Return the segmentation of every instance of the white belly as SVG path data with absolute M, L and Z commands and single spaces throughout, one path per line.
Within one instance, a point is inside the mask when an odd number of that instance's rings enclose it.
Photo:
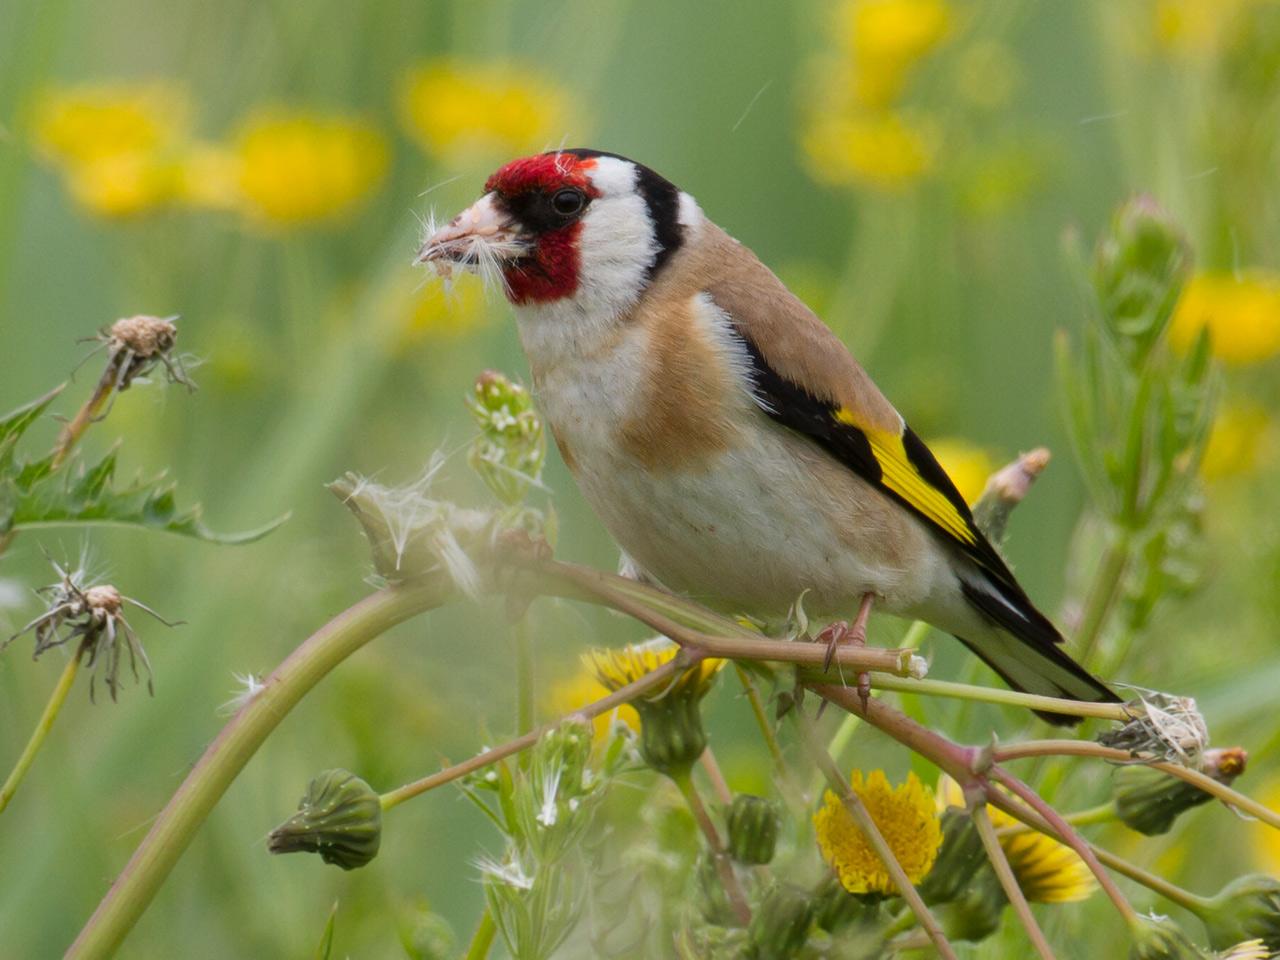
M 647 464 L 624 444 L 620 431 L 654 385 L 644 366 L 651 353 L 644 329 L 633 327 L 598 350 L 542 354 L 543 337 L 556 328 L 522 319 L 521 334 L 535 372 L 536 402 L 556 434 L 582 492 L 620 546 L 647 573 L 664 585 L 723 611 L 776 620 L 806 591 L 805 609 L 816 617 L 851 617 L 864 593 L 875 594 L 880 611 L 916 616 L 943 590 L 955 591 L 944 550 L 917 520 L 803 437 L 776 424 L 753 404 L 744 386 L 736 391 L 729 417 L 734 435 L 726 447 L 680 467 Z

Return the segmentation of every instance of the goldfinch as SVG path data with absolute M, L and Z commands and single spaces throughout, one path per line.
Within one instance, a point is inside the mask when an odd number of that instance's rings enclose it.
M 647 167 L 610 152 L 567 148 L 511 161 L 489 177 L 479 201 L 427 237 L 417 259 L 445 274 L 455 265 L 481 272 L 501 285 L 514 310 L 538 405 L 580 490 L 638 571 L 663 586 L 723 611 L 778 622 L 802 593 L 808 613 L 832 619 L 858 610 L 854 639 L 862 639 L 869 607 L 920 620 L 956 636 L 1016 690 L 1086 701 L 1116 701 L 1116 695 L 1059 649 L 1063 637 L 1027 596 L 1002 558 L 975 525 L 970 510 L 938 462 L 836 336 L 752 252 L 707 218 L 692 197 Z M 1046 714 L 1053 723 L 1074 723 L 1068 716 Z

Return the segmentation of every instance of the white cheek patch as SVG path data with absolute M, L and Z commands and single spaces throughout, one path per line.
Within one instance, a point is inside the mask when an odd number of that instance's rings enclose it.
M 637 193 L 628 193 L 623 195 L 603 196 L 593 201 L 583 218 L 578 247 L 580 257 L 578 290 L 575 296 L 587 310 L 615 315 L 633 305 L 646 283 L 648 271 L 657 253 L 657 244 L 646 203 Z

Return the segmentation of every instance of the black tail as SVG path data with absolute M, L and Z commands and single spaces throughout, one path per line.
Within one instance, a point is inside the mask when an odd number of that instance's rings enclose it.
M 961 581 L 962 592 L 968 601 L 990 621 L 995 629 L 980 642 L 958 637 L 963 643 L 986 663 L 1014 690 L 1042 695 L 1088 702 L 1120 702 L 1121 698 L 1061 650 L 1062 636 L 1016 585 L 982 577 L 980 582 Z M 1051 724 L 1066 726 L 1079 724 L 1081 717 L 1038 711 L 1034 712 Z

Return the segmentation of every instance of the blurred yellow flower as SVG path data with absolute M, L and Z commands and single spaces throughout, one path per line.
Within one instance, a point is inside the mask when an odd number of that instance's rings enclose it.
M 399 101 L 401 118 L 409 134 L 427 151 L 455 158 L 472 150 L 506 155 L 550 148 L 563 136 L 567 108 L 562 91 L 534 72 L 504 63 L 443 60 L 424 63 L 408 71 L 401 80 Z
M 592 648 L 582 655 L 582 662 L 608 690 L 615 691 L 639 679 L 675 657 L 680 648 L 664 636 L 639 644 L 630 644 L 622 648 Z M 657 701 L 676 695 L 689 694 L 698 700 L 709 691 L 716 675 L 724 665 L 724 659 L 706 658 L 682 673 L 677 679 L 644 697 L 643 701 Z
M 1264 458 L 1273 435 L 1270 417 L 1265 409 L 1253 403 L 1226 404 L 1217 412 L 1201 466 L 1201 474 L 1208 482 L 1251 473 Z
M 860 769 L 851 773 L 851 789 L 861 800 L 911 882 L 919 883 L 931 869 L 942 842 L 942 830 L 932 791 L 911 772 L 903 784 L 891 788 L 883 771 L 875 769 L 865 780 Z M 824 805 L 812 816 L 821 855 L 849 892 L 895 894 L 896 887 L 865 834 L 855 823 L 840 797 L 830 789 L 824 793 Z
M 1096 880 L 1086 864 L 1071 848 L 1036 831 L 1028 829 L 1000 834 L 1000 844 L 1022 890 L 1029 901 L 1045 903 L 1065 903 L 1084 900 L 1096 889 Z M 965 808 L 964 791 L 954 779 L 944 775 L 938 781 L 938 808 L 943 811 L 947 806 Z M 997 831 L 1021 826 L 1020 822 L 988 803 L 987 812 Z
M 1251 846 L 1254 862 L 1261 869 L 1270 873 L 1280 875 L 1280 832 L 1262 821 L 1253 821 L 1248 828 L 1255 842 Z M 1280 777 L 1273 777 L 1257 790 L 1257 800 L 1272 810 L 1280 810 Z
M 815 176 L 826 182 L 842 185 L 858 185 L 887 190 L 900 190 L 917 181 L 932 170 L 938 137 L 936 126 L 928 118 L 893 112 L 859 112 L 846 117 L 830 115 L 817 118 L 803 135 L 803 146 Z
M 1153 9 L 1153 32 L 1158 43 L 1167 53 L 1189 57 L 1197 57 L 1214 53 L 1218 48 L 1225 29 L 1240 10 L 1255 0 L 1157 0 Z
M 972 505 L 981 495 L 988 479 L 997 467 L 986 451 L 960 438 L 943 438 L 929 443 L 930 448 L 967 503 Z
M 552 684 L 545 697 L 544 706 L 549 715 L 559 716 L 577 711 L 608 695 L 611 691 L 602 684 L 590 669 L 584 668 L 571 676 L 560 679 Z M 635 731 L 640 730 L 640 719 L 634 708 L 629 705 L 623 705 L 611 713 L 599 715 L 593 719 L 593 740 L 598 744 L 606 741 L 614 717 Z
M 106 217 L 134 216 L 162 205 L 172 198 L 177 180 L 176 155 L 186 135 L 187 100 L 177 88 L 163 83 L 142 84 L 105 83 L 47 90 L 36 99 L 33 114 L 33 133 L 36 144 L 47 159 L 63 173 L 72 196 L 91 213 Z
M 854 71 L 853 94 L 858 101 L 868 107 L 885 107 L 899 98 L 914 66 L 944 41 L 951 33 L 953 20 L 950 6 L 942 0 L 847 0 L 840 9 L 841 32 L 846 53 L 851 57 Z
M 1175 348 L 1185 351 L 1194 343 L 1201 329 L 1207 327 L 1211 335 L 1214 354 L 1228 364 L 1246 364 L 1267 359 L 1280 352 L 1280 274 L 1254 269 L 1237 278 L 1229 273 L 1201 273 L 1194 276 L 1184 289 L 1176 308 L 1169 335 Z
M 299 226 L 339 218 L 352 212 L 376 188 L 388 165 L 388 149 L 383 136 L 365 123 L 343 116 L 299 110 L 265 109 L 251 116 L 240 130 L 236 147 L 239 189 L 244 210 L 253 220 L 281 227 Z
M 419 282 L 406 278 L 404 294 L 394 308 L 404 318 L 399 324 L 399 346 L 403 348 L 413 347 L 429 339 L 446 339 L 464 336 L 479 327 L 486 319 L 484 283 L 473 274 L 459 273 L 452 280 L 449 288 L 438 282 L 423 285 Z

